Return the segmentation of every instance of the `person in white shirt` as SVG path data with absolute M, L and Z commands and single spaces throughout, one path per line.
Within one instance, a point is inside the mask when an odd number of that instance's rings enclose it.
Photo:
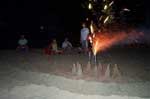
M 20 39 L 18 41 L 18 45 L 17 49 L 22 50 L 28 50 L 28 46 L 27 43 L 28 45 L 28 40 L 26 39 L 24 35 L 21 35 Z
M 64 42 L 62 44 L 62 48 L 65 49 L 71 49 L 72 48 L 72 44 L 68 41 L 68 38 L 66 38 Z
M 82 27 L 83 27 L 80 32 L 81 34 L 80 38 L 83 50 L 86 51 L 88 50 L 88 36 L 90 32 L 88 28 L 86 26 L 84 22 L 82 25 Z

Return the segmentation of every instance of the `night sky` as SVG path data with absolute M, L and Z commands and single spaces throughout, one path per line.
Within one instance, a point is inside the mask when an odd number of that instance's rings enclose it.
M 1 48 L 14 48 L 18 45 L 16 43 L 18 39 L 20 34 L 25 34 L 29 40 L 30 44 L 34 47 L 42 47 L 46 46 L 47 42 L 47 40 L 56 37 L 60 43 L 65 37 L 69 37 L 70 40 L 75 43 L 78 42 L 80 33 L 80 28 L 81 22 L 83 18 L 81 17 L 85 14 L 84 13 L 81 7 L 81 2 L 85 1 L 83 0 L 33 0 L 2 0 L 0 4 L 0 30 L 1 34 L 0 36 Z M 133 23 L 137 23 L 142 25 L 149 26 L 150 20 L 149 9 L 148 0 L 115 0 L 117 6 L 117 10 L 123 7 L 127 7 L 131 9 L 132 11 L 131 15 L 131 19 Z M 46 28 L 41 32 L 40 31 L 40 26 L 42 25 Z

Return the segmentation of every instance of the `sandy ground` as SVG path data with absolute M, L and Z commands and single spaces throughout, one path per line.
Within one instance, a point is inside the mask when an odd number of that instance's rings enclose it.
M 88 55 L 82 54 L 78 54 L 77 52 L 73 52 L 69 54 L 58 55 L 54 55 L 48 56 L 49 55 L 44 55 L 40 49 L 34 49 L 27 53 L 23 53 L 17 52 L 13 50 L 1 50 L 0 53 L 0 99 L 150 99 L 150 69 L 149 62 L 150 64 L 149 57 L 150 59 L 149 53 L 149 49 L 136 49 L 130 48 L 126 49 L 118 48 L 114 48 L 112 49 L 106 51 L 108 52 L 99 53 L 97 57 L 97 61 L 102 63 L 103 65 L 112 64 L 110 65 L 118 64 L 119 69 L 121 73 L 121 78 L 117 79 L 113 79 L 105 81 L 103 81 L 99 78 L 99 74 L 96 78 L 94 75 L 82 73 L 84 74 L 80 77 L 76 76 L 71 73 L 73 63 L 79 62 L 82 66 L 84 71 L 88 61 Z

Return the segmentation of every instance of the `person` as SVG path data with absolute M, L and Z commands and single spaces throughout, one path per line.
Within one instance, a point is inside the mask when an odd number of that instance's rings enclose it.
M 71 42 L 68 41 L 68 38 L 65 38 L 64 42 L 62 44 L 62 49 L 67 50 L 69 50 L 73 47 L 72 46 Z
M 28 46 L 27 43 L 28 45 L 28 40 L 26 39 L 24 35 L 21 35 L 20 39 L 18 41 L 18 45 L 17 49 L 23 51 L 25 50 L 26 52 L 28 50 Z
M 56 39 L 53 39 L 51 45 L 52 50 L 53 52 L 57 52 L 58 51 L 58 47 Z
M 49 55 L 54 54 L 60 54 L 64 53 L 60 50 L 58 50 L 58 47 L 56 39 L 53 39 L 51 43 L 49 44 L 47 48 L 44 49 L 44 53 Z
M 82 28 L 80 32 L 81 34 L 80 38 L 82 46 L 82 49 L 86 52 L 88 49 L 88 36 L 90 32 L 88 28 L 87 28 L 85 23 L 83 23 L 82 26 Z

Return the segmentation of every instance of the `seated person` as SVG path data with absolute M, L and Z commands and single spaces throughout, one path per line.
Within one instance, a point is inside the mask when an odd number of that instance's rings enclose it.
M 44 49 L 45 54 L 50 54 L 48 55 L 53 54 L 61 54 L 63 52 L 60 50 L 58 50 L 58 47 L 56 39 L 53 39 L 52 41 L 47 48 Z
M 69 42 L 67 38 L 66 38 L 64 42 L 62 43 L 62 47 L 64 50 L 68 49 L 66 50 L 70 49 L 69 50 L 72 48 L 72 44 Z
M 19 50 L 23 50 L 27 51 L 28 49 L 28 44 L 27 46 L 28 41 L 25 37 L 24 35 L 21 35 L 20 39 L 18 41 L 18 45 L 17 49 Z
M 58 49 L 58 47 L 56 39 L 53 39 L 52 43 L 51 44 L 51 48 L 54 53 L 57 53 Z

